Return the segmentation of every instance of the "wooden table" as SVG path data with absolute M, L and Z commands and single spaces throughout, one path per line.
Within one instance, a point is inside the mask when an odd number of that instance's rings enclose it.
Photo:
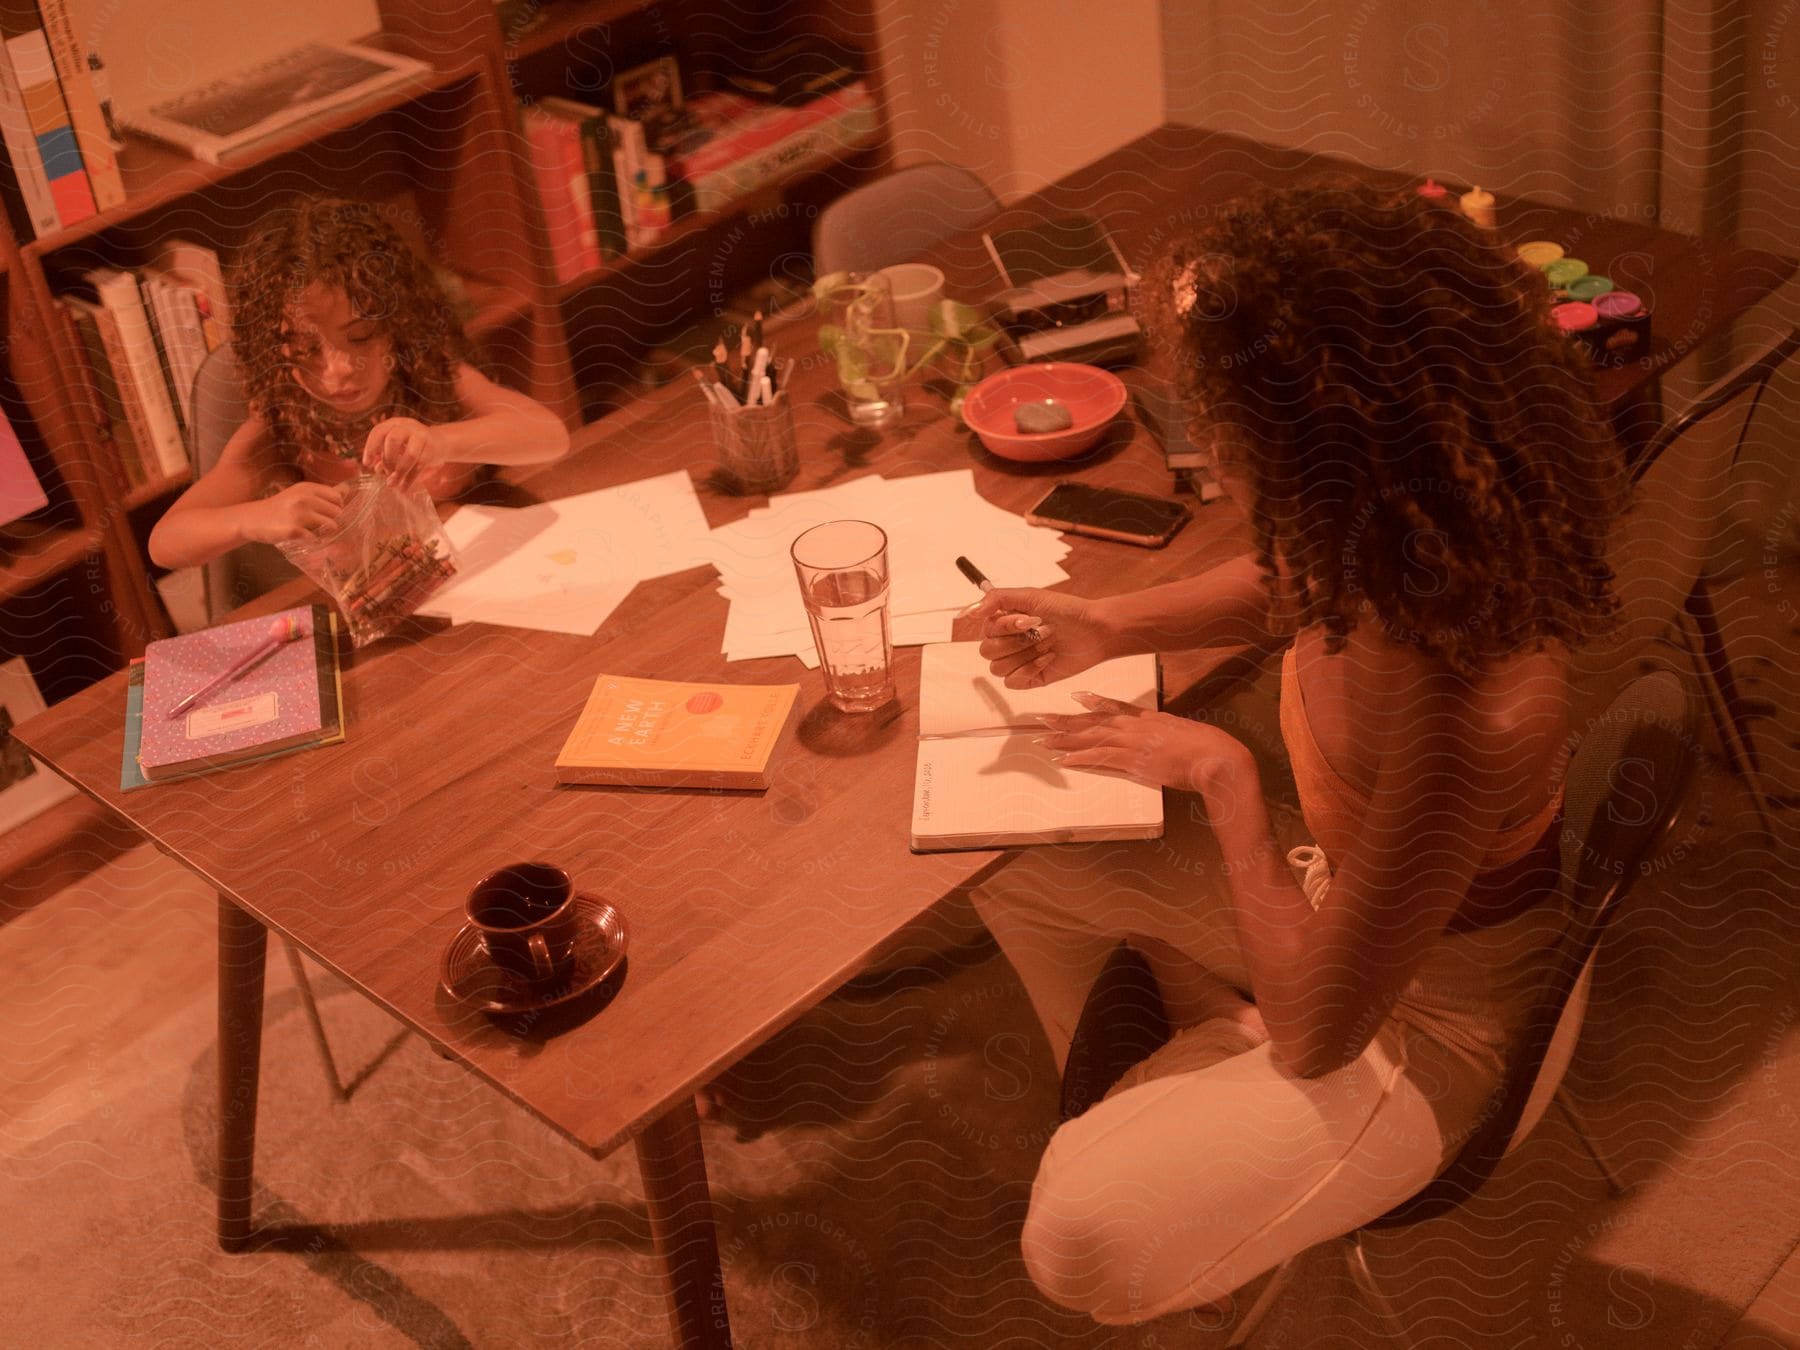
M 350 659 L 343 678 L 350 736 L 346 744 L 122 796 L 118 791 L 124 676 L 109 677 L 17 730 L 33 752 L 219 891 L 220 1241 L 231 1249 L 248 1244 L 266 932 L 272 928 L 595 1156 L 634 1141 L 677 1336 L 684 1345 L 727 1345 L 729 1332 L 693 1092 L 856 973 L 940 898 L 1000 858 L 996 852 L 915 856 L 907 848 L 916 725 L 918 649 L 897 651 L 898 701 L 873 716 L 845 717 L 823 704 L 821 678 L 790 659 L 726 664 L 719 651 L 726 607 L 707 568 L 642 583 L 595 637 L 581 638 L 472 625 L 448 630 L 419 625 Z M 632 930 L 629 966 L 616 998 L 591 1017 L 502 1028 L 438 992 L 439 957 L 459 926 L 469 885 L 496 865 L 528 858 L 551 859 L 621 907 Z M 551 763 L 598 673 L 802 684 L 800 705 L 761 795 L 556 788 Z M 943 414 L 942 399 L 912 390 L 903 423 L 880 437 L 848 426 L 822 360 L 802 360 L 795 387 L 803 464 L 796 491 L 876 472 L 894 476 L 972 464 L 982 495 L 1021 512 L 1059 475 L 1165 494 L 1169 481 L 1144 433 L 1122 419 L 1081 466 L 1017 466 L 993 459 Z M 1042 194 L 1045 206 L 1100 214 L 1139 266 L 1160 240 L 1226 193 L 1317 171 L 1319 162 L 1235 139 L 1168 127 Z M 686 384 L 665 389 L 584 432 L 575 456 L 529 479 L 528 495 L 542 499 L 682 468 L 694 470 L 712 524 L 738 519 L 753 505 L 704 482 L 712 458 L 701 399 Z M 1710 297 L 1712 327 L 1777 283 L 1787 261 L 1596 221 L 1589 261 L 1605 264 L 1610 246 L 1645 249 L 1668 282 L 1657 303 L 1676 321 Z M 1247 540 L 1231 507 L 1213 505 L 1161 553 L 1077 539 L 1066 565 L 1082 589 L 1103 594 L 1195 571 L 1241 551 Z M 939 251 L 954 272 L 977 266 L 971 239 Z M 1626 395 L 1656 371 L 1604 377 Z M 264 612 L 294 601 L 292 588 L 247 609 Z M 791 355 L 811 350 L 794 328 L 780 338 Z M 1556 236 L 1558 219 L 1523 228 Z

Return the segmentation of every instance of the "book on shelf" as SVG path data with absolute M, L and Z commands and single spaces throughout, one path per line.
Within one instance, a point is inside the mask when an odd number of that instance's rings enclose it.
M 690 136 L 668 162 L 668 175 L 686 185 L 695 210 L 717 210 L 769 183 L 803 169 L 828 163 L 847 149 L 867 139 L 877 128 L 876 108 L 865 83 L 855 80 L 799 105 L 761 103 L 739 93 L 721 92 L 696 95 L 688 101 L 687 112 L 704 134 Z
M 35 0 L 0 0 L 0 83 L 8 86 L 0 101 L 22 108 L 31 143 L 11 155 L 16 170 L 21 157 L 34 152 L 54 205 L 58 226 L 66 229 L 95 214 L 98 208 L 43 24 Z
M 0 197 L 17 240 L 24 242 L 51 235 L 61 228 L 56 205 L 39 155 L 36 139 L 22 89 L 3 46 L 0 42 L 0 143 L 4 148 L 7 170 L 0 178 Z
M 633 119 L 613 115 L 607 118 L 613 151 L 613 161 L 627 240 L 632 247 L 648 246 L 658 241 L 673 222 L 674 215 L 665 158 L 651 150 L 643 124 Z
M 140 277 L 140 289 L 151 317 L 171 392 L 171 400 L 184 429 L 193 426 L 193 381 L 207 353 L 207 346 L 193 290 L 170 281 L 167 277 L 147 268 Z
M 357 44 L 314 42 L 144 108 L 120 107 L 117 120 L 128 130 L 168 143 L 203 161 L 219 165 L 254 151 L 260 144 L 322 114 L 369 100 L 430 72 L 430 66 L 420 61 Z
M 273 615 L 239 621 L 149 643 L 142 662 L 141 697 L 134 717 L 128 704 L 125 773 L 134 768 L 143 781 L 160 782 L 343 741 L 344 723 L 335 611 L 325 605 L 310 605 Z M 272 624 L 289 619 L 300 626 L 300 637 L 276 645 L 269 654 L 179 714 L 171 715 L 184 699 L 268 643 Z
M 103 210 L 123 202 L 126 195 L 118 164 L 112 128 L 95 86 L 90 63 L 94 61 L 93 50 L 84 39 L 69 0 L 36 0 L 96 207 Z
M 522 110 L 527 146 L 548 235 L 557 281 L 565 284 L 600 266 L 601 252 L 591 204 L 586 167 L 582 156 L 579 127 L 568 119 L 533 103 Z
M 915 852 L 1007 847 L 1032 844 L 1157 838 L 1163 831 L 1162 791 L 1109 774 L 1060 767 L 1053 762 L 1057 752 L 1036 743 L 1046 732 L 1037 719 L 1043 713 L 1082 713 L 1072 694 L 1084 690 L 1149 709 L 1158 707 L 1158 674 L 1153 654 L 1108 660 L 1072 678 L 1025 690 L 1010 689 L 992 675 L 975 642 L 929 644 L 922 650 L 919 737 L 910 843 Z
M 769 49 L 745 51 L 736 68 L 725 75 L 727 84 L 761 101 L 791 105 L 804 104 L 857 78 L 858 53 L 828 36 L 820 34 L 802 34 Z
M 102 444 L 110 443 L 127 485 L 134 488 L 187 474 L 188 458 L 183 429 L 191 422 L 194 380 L 207 355 L 228 341 L 229 313 L 219 259 L 210 247 L 177 237 L 159 245 L 151 261 L 139 270 L 97 269 L 84 277 L 83 293 L 56 296 L 73 327 L 88 398 L 83 409 Z M 134 295 L 139 318 L 132 317 Z
M 57 300 L 76 329 L 89 380 L 85 384 L 97 394 L 103 423 L 96 417 L 96 433 L 111 444 L 126 482 L 134 488 L 163 477 L 148 419 L 133 386 L 130 364 L 113 314 L 97 303 L 78 296 L 62 295 Z
M 578 135 L 583 169 L 586 175 L 585 200 L 590 211 L 602 258 L 621 255 L 628 247 L 618 186 L 613 165 L 611 140 L 605 111 L 596 106 L 554 96 L 538 100 L 537 107 L 574 125 Z
M 769 785 L 768 764 L 791 713 L 799 686 L 696 683 L 603 675 L 597 678 L 575 726 L 555 761 L 557 781 L 566 784 L 653 786 L 719 789 L 763 789 Z
M 46 507 L 48 499 L 9 420 L 0 411 L 0 525 L 8 524 L 31 512 Z
M 136 277 L 130 271 L 99 267 L 82 275 L 99 305 L 111 318 L 118 342 L 106 345 L 122 395 L 141 409 L 146 441 L 153 453 L 156 473 L 174 478 L 188 472 L 188 454 L 175 407 L 171 401 L 169 379 Z
M 215 350 L 229 340 L 231 317 L 228 295 L 219 258 L 216 252 L 208 246 L 180 237 L 172 237 L 158 246 L 155 256 L 145 269 L 193 290 L 201 317 L 208 351 Z

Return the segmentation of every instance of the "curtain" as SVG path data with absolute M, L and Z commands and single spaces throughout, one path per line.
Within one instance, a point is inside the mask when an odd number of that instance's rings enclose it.
M 1800 2 L 1783 0 L 1703 4 L 1629 0 L 1591 7 L 1560 0 L 1364 0 L 1354 5 L 1295 0 L 1249 5 L 1212 0 L 1164 0 L 1163 15 L 1164 84 L 1168 118 L 1404 172 L 1521 196 L 1800 256 Z M 1791 541 L 1800 463 L 1800 374 L 1791 368 L 1779 379 L 1745 449 L 1733 487 L 1739 532 Z M 1663 396 L 1674 407 L 1740 359 L 1800 322 L 1800 284 L 1791 282 L 1665 376 Z

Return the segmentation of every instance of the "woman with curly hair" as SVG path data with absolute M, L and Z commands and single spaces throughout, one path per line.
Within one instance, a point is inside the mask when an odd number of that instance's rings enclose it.
M 1298 790 L 1300 819 L 1269 808 L 1250 749 L 1216 725 L 1075 695 L 1088 712 L 1046 719 L 1061 763 L 1193 794 L 1158 842 L 1034 850 L 978 889 L 976 905 L 1024 982 L 1062 1069 L 1086 994 L 1121 936 L 1143 953 L 1162 991 L 1175 1038 L 1050 1140 L 1036 1179 L 1023 1240 L 1027 1267 L 1049 1298 L 1120 1324 L 1216 1300 L 1300 1250 L 1376 1217 L 1428 1183 L 1478 1123 L 1544 953 L 1564 919 L 1555 902 L 1570 649 L 1606 626 L 1614 606 L 1602 547 L 1624 491 L 1617 448 L 1590 397 L 1585 362 L 1554 327 L 1544 279 L 1452 209 L 1360 188 L 1312 187 L 1232 204 L 1206 231 L 1175 246 L 1146 280 L 1152 329 L 1173 347 L 1194 429 L 1250 523 L 1255 551 L 1195 578 L 1104 600 L 1036 590 L 994 590 L 983 600 L 984 654 L 1011 688 L 1064 679 L 1114 655 L 1289 640 L 1280 681 L 1280 729 Z
M 342 510 L 338 485 L 364 472 L 380 472 L 401 488 L 423 487 L 439 498 L 454 495 L 479 464 L 544 462 L 566 454 L 570 440 L 559 418 L 534 400 L 493 383 L 464 360 L 464 336 L 428 266 L 369 203 L 304 197 L 263 217 L 244 244 L 231 274 L 233 340 L 252 413 L 223 449 L 218 463 L 183 493 L 153 529 L 149 551 L 158 564 L 174 568 L 205 563 L 250 540 L 275 544 L 327 529 Z

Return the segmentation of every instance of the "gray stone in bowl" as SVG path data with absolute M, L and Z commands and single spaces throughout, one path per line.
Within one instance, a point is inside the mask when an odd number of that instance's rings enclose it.
M 1072 414 L 1066 406 L 1053 399 L 1047 398 L 1041 401 L 1021 404 L 1015 409 L 1014 417 L 1017 431 L 1022 434 L 1038 434 L 1062 430 L 1072 426 Z

